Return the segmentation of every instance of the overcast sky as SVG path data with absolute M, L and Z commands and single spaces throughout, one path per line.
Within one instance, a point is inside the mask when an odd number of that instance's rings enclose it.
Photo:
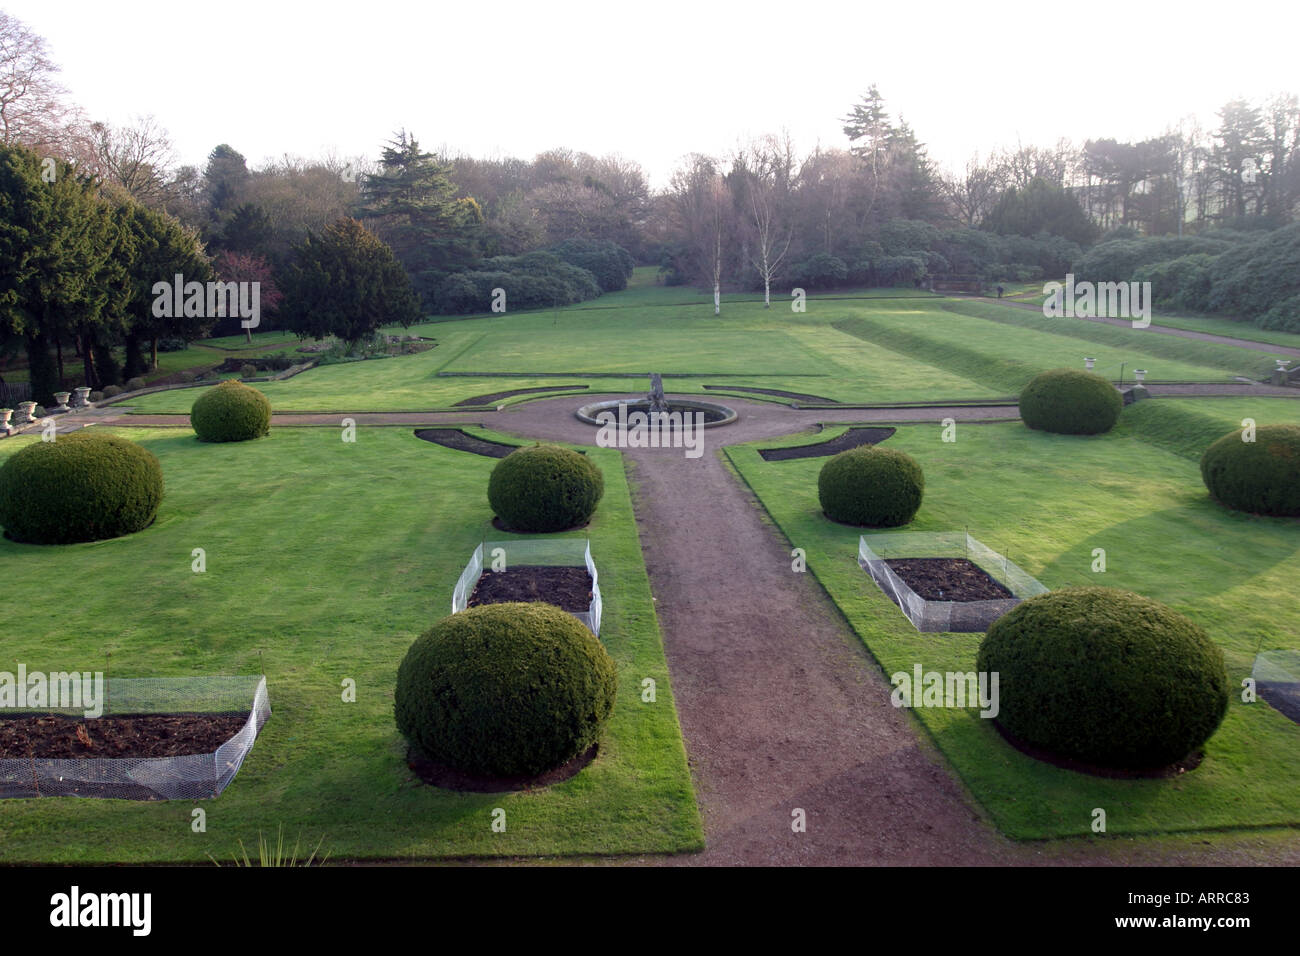
M 254 165 L 280 154 L 374 156 L 395 128 L 406 127 L 426 146 L 483 156 L 530 156 L 557 145 L 597 154 L 616 152 L 642 163 L 655 187 L 664 185 L 679 156 L 691 151 L 722 153 L 745 136 L 788 128 L 800 149 L 846 145 L 839 120 L 872 82 L 878 85 L 894 118 L 905 117 L 939 163 L 952 166 L 995 147 L 1155 135 L 1187 115 L 1212 128 L 1216 109 L 1233 96 L 1261 99 L 1281 90 L 1300 93 L 1296 56 L 1300 3 L 1116 3 L 943 3 L 903 0 L 887 10 L 861 0 L 712 4 L 705 0 L 646 3 L 489 0 L 423 4 L 396 2 L 213 2 L 0 0 L 0 6 L 46 37 L 72 97 L 94 117 L 124 124 L 137 114 L 153 114 L 170 133 L 182 161 L 201 165 L 212 146 L 228 141 Z

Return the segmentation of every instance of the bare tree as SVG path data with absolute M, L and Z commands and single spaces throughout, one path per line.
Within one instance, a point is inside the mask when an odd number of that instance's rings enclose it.
M 753 245 L 747 244 L 748 258 L 763 281 L 765 308 L 770 308 L 770 289 L 771 283 L 790 247 L 793 236 L 793 226 L 790 220 L 791 183 L 794 173 L 795 161 L 793 144 L 786 133 L 782 138 L 769 135 L 738 151 L 733 160 L 738 189 L 742 192 L 746 218 L 746 230 Z
M 670 186 L 676 223 L 691 247 L 698 274 L 712 281 L 715 315 L 720 314 L 723 261 L 723 238 L 726 230 L 730 203 L 726 181 L 718 169 L 715 159 L 699 154 L 692 154 L 683 166 L 674 173 Z
M 968 160 L 960 172 L 941 176 L 941 187 L 955 217 L 967 227 L 975 227 L 992 208 L 1001 194 L 1007 188 L 1008 180 L 1005 160 L 996 153 L 983 162 L 977 153 Z
M 153 116 L 136 117 L 132 126 L 116 128 L 97 122 L 92 127 L 98 139 L 96 151 L 101 174 L 106 179 L 120 186 L 137 201 L 150 206 L 160 206 L 167 197 L 167 185 L 175 158 L 173 147 L 167 133 Z

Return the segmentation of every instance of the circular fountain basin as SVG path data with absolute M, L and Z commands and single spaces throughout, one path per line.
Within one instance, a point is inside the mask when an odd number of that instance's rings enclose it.
M 646 398 L 636 399 L 617 399 L 590 403 L 577 408 L 576 417 L 589 424 L 599 426 L 605 424 L 596 417 L 605 411 L 613 414 L 615 423 L 621 416 L 625 417 L 637 412 L 649 415 L 651 404 Z M 714 427 L 730 424 L 738 419 L 738 414 L 733 408 L 717 403 L 684 399 L 671 399 L 666 402 L 669 414 L 676 413 L 692 415 L 697 412 L 704 414 L 703 427 Z M 620 406 L 626 409 L 620 414 Z

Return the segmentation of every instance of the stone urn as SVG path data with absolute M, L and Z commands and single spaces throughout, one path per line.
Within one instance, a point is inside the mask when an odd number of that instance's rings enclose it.
M 1143 369 L 1135 369 L 1134 372 L 1135 379 L 1137 383 L 1141 384 L 1144 380 L 1147 370 Z
M 10 423 L 14 410 L 9 408 L 0 408 L 0 433 L 7 435 L 13 432 L 13 428 Z
M 1085 357 L 1085 368 L 1088 370 L 1092 370 L 1095 365 L 1096 359 L 1091 357 Z
M 72 402 L 72 407 L 77 408 L 84 408 L 90 406 L 89 395 L 91 391 L 91 387 L 79 387 L 74 390 L 74 396 Z
M 35 421 L 34 410 L 37 404 L 33 401 L 18 403 L 16 425 L 21 426 L 32 424 Z
M 70 410 L 68 403 L 71 393 L 69 392 L 55 392 L 54 397 L 56 402 L 56 406 L 48 411 L 55 413 L 66 412 Z

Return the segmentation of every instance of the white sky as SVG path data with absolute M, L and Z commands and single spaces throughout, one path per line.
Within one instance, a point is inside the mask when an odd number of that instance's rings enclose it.
M 170 133 L 182 161 L 200 165 L 216 144 L 228 141 L 254 164 L 283 153 L 374 157 L 394 129 L 405 126 L 426 146 L 485 156 L 530 156 L 558 145 L 599 155 L 614 151 L 642 163 L 655 187 L 664 185 L 677 159 L 689 151 L 721 153 L 748 135 L 788 128 L 799 148 L 846 145 L 839 120 L 871 83 L 877 83 L 894 118 L 903 115 L 942 165 L 958 166 L 976 150 L 1106 136 L 1127 139 L 1156 135 L 1183 116 L 1195 116 L 1212 129 L 1217 108 L 1236 95 L 1258 100 L 1283 90 L 1300 94 L 1296 52 L 1300 3 L 1100 2 L 897 2 L 889 11 L 859 0 L 797 2 L 674 0 L 636 5 L 618 0 L 482 0 L 458 3 L 348 2 L 97 0 L 0 0 L 0 6 L 46 37 L 72 98 L 96 118 L 119 124 L 151 112 Z

